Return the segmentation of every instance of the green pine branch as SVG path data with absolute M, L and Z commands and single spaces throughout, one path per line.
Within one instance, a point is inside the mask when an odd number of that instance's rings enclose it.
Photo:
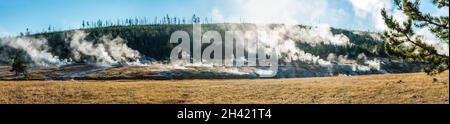
M 432 75 L 440 73 L 448 69 L 449 61 L 448 56 L 440 54 L 437 51 L 433 46 L 426 44 L 420 36 L 416 36 L 414 30 L 413 25 L 418 28 L 424 28 L 428 27 L 429 29 L 435 36 L 443 41 L 448 43 L 448 35 L 449 29 L 448 16 L 444 16 L 434 17 L 430 14 L 421 12 L 419 6 L 421 1 L 417 0 L 413 2 L 406 0 L 393 0 L 398 10 L 402 11 L 407 17 L 407 21 L 400 23 L 396 20 L 390 14 L 389 16 L 384 8 L 381 12 L 384 19 L 385 23 L 388 28 L 384 33 L 385 39 L 386 39 L 385 46 L 386 53 L 390 55 L 396 56 L 405 59 L 410 59 L 423 62 L 429 64 L 423 69 L 427 74 Z M 449 6 L 449 0 L 433 0 L 433 2 L 438 8 L 447 7 Z

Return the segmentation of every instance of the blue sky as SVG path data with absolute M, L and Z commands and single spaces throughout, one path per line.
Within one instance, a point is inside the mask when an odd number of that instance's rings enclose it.
M 160 17 L 168 14 L 172 16 L 186 17 L 190 17 L 195 14 L 206 17 L 214 18 L 215 22 L 236 22 L 239 20 L 252 21 L 267 23 L 285 23 L 285 22 L 311 25 L 322 24 L 327 24 L 333 27 L 361 30 L 378 30 L 372 21 L 375 16 L 372 16 L 382 5 L 387 6 L 382 3 L 389 3 L 389 0 L 380 0 L 376 3 L 370 2 L 378 0 L 313 0 L 315 1 L 307 0 L 0 0 L 0 36 L 11 35 L 16 35 L 20 32 L 24 32 L 27 27 L 33 32 L 39 32 L 51 25 L 58 29 L 66 29 L 79 28 L 81 24 L 82 20 L 111 20 L 122 19 L 130 17 L 148 17 L 152 19 L 156 16 Z M 422 0 L 424 10 L 433 13 L 443 13 L 432 7 L 431 0 Z M 373 7 L 373 4 L 380 5 L 380 7 Z

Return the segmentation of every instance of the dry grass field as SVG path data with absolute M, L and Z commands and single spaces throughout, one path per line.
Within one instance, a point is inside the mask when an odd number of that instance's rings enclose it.
M 280 79 L 248 79 L 226 80 L 120 80 L 102 81 L 98 80 L 86 81 L 0 81 L 0 103 L 7 104 L 17 104 L 42 103 L 46 104 L 65 103 L 71 104 L 80 103 L 97 103 L 101 104 L 106 103 L 130 103 L 185 104 L 228 104 L 243 103 L 258 104 L 262 103 L 289 104 L 324 104 L 328 103 L 335 104 L 354 104 L 358 103 L 367 104 L 385 104 L 392 103 L 396 104 L 411 103 L 415 104 L 432 103 L 449 103 L 449 71 L 434 77 L 429 77 L 422 73 L 392 74 L 339 77 L 300 78 Z

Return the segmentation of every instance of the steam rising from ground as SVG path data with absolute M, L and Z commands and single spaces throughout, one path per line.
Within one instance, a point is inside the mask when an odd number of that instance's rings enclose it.
M 278 58 L 280 58 L 280 63 L 284 63 L 277 75 L 279 77 L 296 77 L 303 74 L 314 73 L 309 75 L 322 76 L 326 76 L 333 75 L 333 73 L 337 68 L 337 73 L 348 72 L 369 72 L 373 71 L 382 72 L 381 67 L 381 60 L 374 58 L 370 59 L 361 53 L 356 61 L 348 58 L 348 55 L 341 55 L 337 56 L 331 52 L 328 58 L 322 58 L 316 55 L 306 52 L 298 47 L 299 43 L 305 43 L 312 46 L 321 45 L 344 46 L 349 46 L 353 45 L 348 37 L 343 34 L 336 34 L 332 32 L 330 27 L 326 24 L 310 27 L 306 27 L 295 25 L 281 25 L 273 27 L 272 25 L 257 24 L 255 29 L 239 29 L 239 27 L 232 27 L 231 30 L 255 30 L 259 32 L 268 32 L 272 31 L 276 32 L 277 36 L 273 36 L 269 38 L 259 36 L 259 40 L 279 41 L 276 45 L 278 52 Z M 258 72 L 265 69 L 254 68 L 252 73 L 259 74 Z M 248 51 L 252 53 L 257 51 Z M 316 69 L 306 68 L 313 67 Z M 257 43 L 249 43 L 253 45 Z M 249 42 L 254 42 L 251 39 Z M 242 67 L 237 69 L 243 69 Z M 298 74 L 291 74 L 296 73 Z
M 334 64 L 317 56 L 306 52 L 298 47 L 298 43 L 305 43 L 314 46 L 321 44 L 340 46 L 348 46 L 352 45 L 349 38 L 343 34 L 334 34 L 331 30 L 331 28 L 328 24 L 320 22 L 320 18 L 329 18 L 327 12 L 340 12 L 334 8 L 328 7 L 328 1 L 322 0 L 315 1 L 313 2 L 305 0 L 280 0 L 276 1 L 272 0 L 232 0 L 230 6 L 225 9 L 232 10 L 230 15 L 222 15 L 221 11 L 217 8 L 213 9 L 211 14 L 216 22 L 245 22 L 257 24 L 256 31 L 265 31 L 267 32 L 272 31 L 279 32 L 279 36 L 277 36 L 278 45 L 277 43 L 279 57 L 282 61 L 288 63 L 287 66 L 299 66 L 302 64 L 314 64 L 328 67 L 332 67 Z M 305 22 L 316 26 L 306 27 L 302 27 L 298 26 L 299 22 Z M 271 24 L 273 23 L 281 23 L 282 25 L 274 27 L 265 24 Z M 238 28 L 231 28 L 231 30 L 242 30 Z M 307 18 L 299 21 L 298 17 Z
M 298 48 L 298 43 L 305 43 L 314 46 L 321 44 L 338 46 L 342 46 L 351 45 L 350 41 L 348 37 L 342 34 L 335 34 L 331 32 L 331 28 L 327 25 L 322 25 L 314 27 L 303 27 L 292 25 L 285 25 L 273 29 L 271 30 L 279 33 L 278 39 L 273 39 L 279 41 L 278 46 L 279 54 L 279 58 L 283 58 L 285 62 L 290 62 L 297 61 L 310 64 L 317 64 L 325 66 L 331 66 L 330 62 L 323 59 L 310 53 L 306 52 Z M 267 27 L 259 26 L 259 30 L 263 29 L 270 30 Z
M 187 73 L 213 74 L 218 73 L 224 73 L 232 75 L 240 75 L 253 78 L 263 73 L 267 73 L 267 67 L 252 66 L 246 67 L 227 67 L 204 64 L 196 65 L 173 65 L 156 62 L 148 63 L 143 63 L 138 60 L 142 57 L 139 52 L 128 47 L 123 39 L 119 37 L 114 38 L 109 35 L 101 36 L 100 38 L 89 40 L 88 34 L 82 31 L 75 31 L 70 33 L 65 41 L 70 49 L 71 58 L 62 59 L 49 52 L 49 46 L 46 39 L 42 38 L 19 37 L 13 38 L 6 38 L 2 40 L 2 44 L 13 48 L 22 50 L 26 52 L 37 66 L 58 66 L 80 62 L 99 65 L 120 65 L 143 66 L 156 69 L 159 73 L 165 77 L 176 77 L 180 71 L 186 75 L 191 75 Z M 285 25 L 274 27 L 266 25 L 258 25 L 255 31 L 276 31 L 278 36 L 274 37 L 258 37 L 258 40 L 270 41 L 275 40 L 280 41 L 276 45 L 279 54 L 280 62 L 287 63 L 280 68 L 276 77 L 326 76 L 335 75 L 332 73 L 365 72 L 369 72 L 375 70 L 381 70 L 381 61 L 377 59 L 370 60 L 364 54 L 360 54 L 357 60 L 348 59 L 347 55 L 336 55 L 331 52 L 327 58 L 323 58 L 304 51 L 298 47 L 298 43 L 305 43 L 313 45 L 325 44 L 339 46 L 352 45 L 348 37 L 342 34 L 333 34 L 329 26 L 317 27 L 305 27 Z M 98 68 L 84 72 L 78 74 L 86 74 L 98 71 Z M 248 30 L 233 26 L 231 30 Z M 247 51 L 251 53 L 257 51 Z M 105 71 L 105 68 L 100 69 Z
M 125 44 L 123 39 L 119 37 L 113 38 L 109 35 L 102 36 L 96 41 L 87 41 L 86 38 L 88 34 L 82 31 L 75 31 L 70 39 L 71 40 L 66 40 L 70 45 L 71 51 L 73 55 L 73 60 L 78 61 L 83 61 L 86 63 L 92 63 L 105 65 L 122 64 L 135 64 L 139 63 L 139 59 L 140 55 L 139 52 L 130 48 Z M 88 60 L 84 59 L 83 60 L 83 56 L 89 56 Z
M 322 43 L 328 45 L 335 45 L 339 46 L 344 45 L 351 45 L 350 41 L 348 37 L 342 34 L 338 34 L 334 35 L 331 31 L 331 27 L 330 26 L 325 24 L 321 24 L 321 25 L 315 27 L 307 28 L 301 28 L 297 26 L 292 27 L 288 27 L 289 31 L 288 36 L 294 39 L 295 40 L 314 45 Z
M 4 39 L 3 39 L 1 44 L 5 44 L 13 48 L 25 51 L 29 56 L 30 57 L 32 62 L 35 64 L 42 66 L 46 66 L 59 65 L 66 63 L 60 60 L 59 60 L 58 56 L 54 56 L 53 54 L 49 52 L 49 49 L 46 38 L 39 38 L 21 37 L 12 38 L 14 37 L 8 37 Z M 6 58 L 3 55 L 1 59 L 7 60 L 10 58 Z M 1 51 L 3 52 L 1 53 L 7 53 L 5 52 Z
M 36 38 L 24 36 L 25 37 L 9 37 L 2 39 L 1 46 L 8 46 L 18 50 L 21 50 L 25 52 L 31 60 L 34 65 L 41 66 L 59 66 L 79 62 L 87 63 L 91 64 L 104 65 L 138 65 L 142 64 L 139 61 L 140 56 L 139 52 L 128 47 L 122 38 L 118 37 L 112 39 L 112 36 L 108 35 L 103 36 L 98 39 L 91 41 L 87 40 L 88 34 L 82 31 L 74 31 L 66 41 L 69 45 L 71 56 L 65 59 L 60 58 L 51 53 L 50 50 L 47 39 L 43 38 Z M 3 55 L 0 59 L 7 60 L 12 59 L 12 56 L 7 57 Z M 8 53 L 6 52 L 2 51 L 2 53 Z
M 242 29 L 242 27 L 230 27 L 230 30 L 238 31 L 251 30 L 258 32 L 267 32 L 274 31 L 279 33 L 263 45 L 271 44 L 270 40 L 275 40 L 279 41 L 276 45 L 278 54 L 280 61 L 286 63 L 284 68 L 280 68 L 278 77 L 290 77 L 290 75 L 312 72 L 323 73 L 320 75 L 330 75 L 335 70 L 362 71 L 383 71 L 381 67 L 384 62 L 380 59 L 368 57 L 362 53 L 356 53 L 358 59 L 351 59 L 346 55 L 338 55 L 334 53 L 329 53 L 328 57 L 322 58 L 316 55 L 306 52 L 298 47 L 298 43 L 305 43 L 314 46 L 322 44 L 340 46 L 349 46 L 353 45 L 349 38 L 343 34 L 337 34 L 333 33 L 331 28 L 327 23 L 320 22 L 320 18 L 330 18 L 330 12 L 339 12 L 339 10 L 332 10 L 328 5 L 328 1 L 323 0 L 319 0 L 312 2 L 308 0 L 229 0 L 233 3 L 231 8 L 226 8 L 235 14 L 227 15 L 222 15 L 220 10 L 214 8 L 211 14 L 216 22 L 242 22 L 255 23 L 257 28 L 247 29 Z M 49 52 L 49 47 L 46 39 L 25 37 L 5 38 L 0 42 L 0 46 L 5 45 L 17 49 L 24 50 L 35 64 L 39 66 L 57 66 L 79 62 L 102 65 L 132 65 L 153 67 L 162 72 L 177 70 L 195 71 L 195 69 L 202 69 L 206 71 L 217 71 L 240 75 L 249 75 L 261 73 L 264 67 L 221 67 L 207 64 L 187 65 L 182 66 L 159 63 L 160 62 L 146 63 L 139 62 L 141 55 L 139 52 L 128 47 L 123 39 L 119 37 L 113 37 L 109 35 L 102 36 L 97 39 L 89 40 L 88 36 L 89 34 L 82 31 L 73 31 L 65 42 L 69 44 L 71 57 L 66 59 L 62 59 Z M 353 8 L 354 14 L 358 17 L 367 19 L 378 30 L 384 30 L 386 27 L 379 12 L 383 8 L 391 9 L 391 0 L 349 0 Z M 422 30 L 417 33 L 423 36 L 429 44 L 435 46 L 440 54 L 448 55 L 448 43 L 440 44 L 436 38 L 426 30 Z M 405 20 L 401 13 L 394 11 L 395 17 L 399 20 Z M 310 27 L 303 27 L 296 25 L 300 22 L 314 25 Z M 375 34 L 370 34 L 371 36 L 381 40 L 380 36 Z M 282 24 L 274 27 L 268 23 L 280 23 Z M 246 52 L 257 53 L 256 49 L 252 49 Z M 260 40 L 267 41 L 268 39 L 264 37 L 258 37 Z M 1 52 L 0 59 L 7 60 L 4 56 Z M 299 21 L 299 16 L 307 18 Z M 246 44 L 255 44 L 253 40 Z M 313 67 L 312 69 L 304 67 L 305 65 Z

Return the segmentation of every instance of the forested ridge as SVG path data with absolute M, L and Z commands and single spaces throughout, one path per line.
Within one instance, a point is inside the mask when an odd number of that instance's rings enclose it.
M 76 30 L 82 30 L 89 34 L 88 35 L 87 40 L 100 38 L 101 36 L 110 35 L 113 37 L 119 37 L 123 39 L 129 47 L 140 52 L 141 54 L 156 60 L 168 60 L 171 50 L 176 44 L 170 44 L 169 41 L 171 33 L 180 30 L 187 31 L 192 36 L 192 24 L 152 24 L 150 25 L 128 25 L 114 26 L 98 27 L 78 29 Z M 325 44 L 321 43 L 317 45 L 313 45 L 301 42 L 296 42 L 297 47 L 311 54 L 325 58 L 331 53 L 338 55 L 348 55 L 348 57 L 353 58 L 362 53 L 370 57 L 387 57 L 384 51 L 383 45 L 383 41 L 373 36 L 380 36 L 380 34 L 371 32 L 354 31 L 332 28 L 331 31 L 335 34 L 342 34 L 348 37 L 353 45 L 339 45 Z M 60 31 L 39 33 L 28 35 L 32 37 L 41 37 L 47 39 L 50 47 L 50 51 L 61 58 L 65 58 L 70 55 L 68 45 L 66 41 L 74 30 L 67 30 L 65 31 Z M 222 24 L 202 24 L 202 32 L 211 30 L 215 30 L 221 33 L 223 40 L 225 32 L 226 31 L 236 28 L 246 30 L 251 30 L 256 28 L 256 24 L 243 23 L 243 24 L 226 23 Z M 271 27 L 284 26 L 280 24 L 272 24 Z M 299 25 L 300 27 L 307 28 L 307 26 Z

